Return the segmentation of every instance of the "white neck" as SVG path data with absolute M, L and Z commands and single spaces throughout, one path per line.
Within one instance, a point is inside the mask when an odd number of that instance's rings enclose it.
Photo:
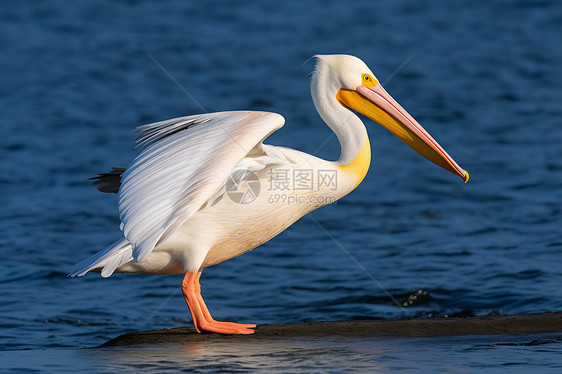
M 367 131 L 362 121 L 350 110 L 344 107 L 337 101 L 336 96 L 339 88 L 332 82 L 328 80 L 322 79 L 322 71 L 317 71 L 313 76 L 311 87 L 311 93 L 316 108 L 319 114 L 324 121 L 335 133 L 340 143 L 341 149 L 341 153 L 339 158 L 335 163 L 338 165 L 348 165 L 353 161 L 365 144 L 367 137 Z

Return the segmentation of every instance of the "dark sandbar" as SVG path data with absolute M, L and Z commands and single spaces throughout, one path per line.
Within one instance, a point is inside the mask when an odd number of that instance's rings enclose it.
M 269 325 L 258 325 L 255 335 L 222 335 L 211 333 L 197 334 L 194 328 L 178 328 L 127 333 L 117 337 L 105 343 L 100 347 L 123 346 L 153 343 L 177 343 L 215 341 L 245 341 L 268 340 L 279 338 L 344 336 L 350 337 L 435 337 L 473 335 L 488 335 L 511 334 L 546 333 L 562 332 L 562 312 L 550 312 L 546 313 L 524 314 L 504 316 L 460 317 L 448 318 L 416 319 L 364 320 L 304 323 Z

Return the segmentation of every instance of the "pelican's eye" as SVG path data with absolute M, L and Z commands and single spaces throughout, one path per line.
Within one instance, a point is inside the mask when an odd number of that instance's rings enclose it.
M 378 81 L 373 77 L 370 74 L 364 73 L 362 75 L 362 85 L 366 87 L 372 87 L 378 84 Z

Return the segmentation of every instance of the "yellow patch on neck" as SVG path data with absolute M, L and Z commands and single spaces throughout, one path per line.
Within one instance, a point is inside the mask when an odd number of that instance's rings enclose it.
M 365 142 L 363 146 L 356 156 L 349 164 L 345 165 L 339 165 L 338 169 L 348 174 L 350 174 L 356 177 L 357 181 L 354 187 L 355 188 L 360 184 L 366 175 L 368 171 L 370 165 L 371 157 L 371 152 L 370 143 L 367 135 Z

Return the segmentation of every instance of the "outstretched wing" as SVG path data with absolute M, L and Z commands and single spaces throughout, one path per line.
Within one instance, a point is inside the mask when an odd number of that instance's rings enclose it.
M 276 113 L 242 111 L 238 112 L 223 112 L 183 117 L 138 127 L 139 137 L 138 144 L 144 148 L 123 173 L 121 179 L 121 186 L 118 193 L 121 228 L 126 238 L 133 245 L 133 256 L 136 261 L 140 261 L 153 250 L 156 245 L 174 232 L 198 210 L 223 184 L 232 171 L 248 153 L 262 142 L 270 134 L 283 126 L 284 118 Z

